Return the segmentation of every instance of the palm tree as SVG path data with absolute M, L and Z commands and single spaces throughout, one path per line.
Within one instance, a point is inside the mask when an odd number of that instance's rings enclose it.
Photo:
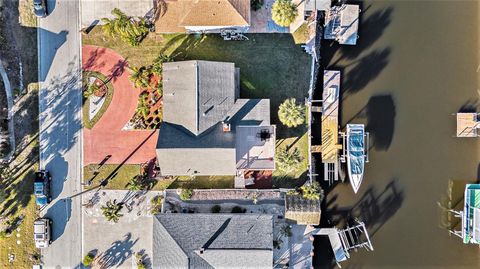
M 297 170 L 302 162 L 303 161 L 303 157 L 301 156 L 300 152 L 296 147 L 295 149 L 289 151 L 287 148 L 283 148 L 279 150 L 279 151 L 276 155 L 276 163 L 279 170 L 287 174 L 291 173 Z
M 308 200 L 322 200 L 324 195 L 323 192 L 323 191 L 318 183 L 319 182 L 314 181 L 313 183 L 304 185 L 300 187 L 300 189 L 302 193 L 303 198 L 307 199 Z
M 104 24 L 103 29 L 105 35 L 112 37 L 119 37 L 122 41 L 126 42 L 132 46 L 137 46 L 149 32 L 147 23 L 144 18 L 135 19 L 126 15 L 126 14 L 117 8 L 114 8 L 111 13 L 115 17 L 114 19 L 104 18 L 101 19 Z
M 119 218 L 123 216 L 124 215 L 120 213 L 120 211 L 123 207 L 123 203 L 116 203 L 116 201 L 114 198 L 113 202 L 110 200 L 106 202 L 106 205 L 101 207 L 102 212 L 107 221 L 112 221 L 116 224 L 118 222 Z
M 144 180 L 143 175 L 136 175 L 127 183 L 126 187 L 131 191 L 139 191 L 144 189 Z
M 172 58 L 162 53 L 154 60 L 152 67 L 152 72 L 157 75 L 162 75 L 163 67 L 163 63 L 172 61 Z
M 290 0 L 276 0 L 272 6 L 272 10 L 271 12 L 273 21 L 280 26 L 285 27 L 287 27 L 294 21 L 298 14 L 297 8 L 295 4 Z
M 129 79 L 133 82 L 133 83 L 136 88 L 146 88 L 149 86 L 150 80 L 151 72 L 149 68 L 143 67 L 137 68 L 139 67 L 131 67 L 130 69 L 129 67 L 130 73 Z
M 305 106 L 301 104 L 296 105 L 296 99 L 294 98 L 289 98 L 284 101 L 280 106 L 278 111 L 278 115 L 279 119 L 282 123 L 288 127 L 295 127 L 304 123 L 305 121 Z

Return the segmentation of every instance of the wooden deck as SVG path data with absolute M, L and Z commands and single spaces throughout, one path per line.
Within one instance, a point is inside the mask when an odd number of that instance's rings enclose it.
M 340 81 L 340 71 L 324 70 L 323 106 L 322 109 L 322 143 L 321 148 L 322 158 L 322 162 L 326 163 L 337 162 L 338 158 L 338 152 L 342 147 L 342 145 L 338 144 L 338 111 L 339 103 Z
M 475 113 L 457 113 L 456 117 L 457 119 L 457 127 L 456 136 L 459 137 L 476 137 L 478 136 L 477 131 L 477 114 Z

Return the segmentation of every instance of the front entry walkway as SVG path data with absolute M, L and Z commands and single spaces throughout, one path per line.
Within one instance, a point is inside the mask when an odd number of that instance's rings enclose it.
M 134 88 L 128 78 L 127 63 L 125 59 L 111 49 L 87 45 L 82 46 L 82 66 L 83 70 L 99 72 L 110 78 L 114 89 L 113 97 L 109 106 L 101 118 L 92 129 L 84 128 L 84 165 L 101 163 L 108 155 L 111 155 L 106 162 L 112 164 L 139 164 L 153 159 L 155 155 L 156 144 L 158 139 L 158 130 L 134 130 L 126 131 L 121 130 L 134 114 L 137 106 L 140 90 Z

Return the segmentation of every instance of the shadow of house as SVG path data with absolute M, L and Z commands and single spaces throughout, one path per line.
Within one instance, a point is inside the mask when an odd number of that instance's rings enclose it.
M 58 33 L 54 33 L 42 28 L 38 28 L 38 34 L 39 38 L 38 39 L 39 43 L 38 46 L 42 48 L 42 57 L 40 63 L 40 68 L 38 73 L 39 75 L 39 81 L 45 81 L 46 77 L 49 72 L 51 65 L 56 54 L 58 49 L 66 42 L 67 34 L 68 36 L 68 31 L 64 30 Z
M 389 147 L 392 141 L 394 133 L 396 110 L 395 103 L 391 95 L 378 95 L 370 98 L 369 102 L 367 103 L 366 110 L 367 122 L 366 127 L 366 131 L 369 132 L 372 137 L 373 141 L 372 145 L 377 150 L 387 150 Z

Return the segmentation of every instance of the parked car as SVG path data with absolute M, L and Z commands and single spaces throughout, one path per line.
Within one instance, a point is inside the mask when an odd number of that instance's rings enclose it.
M 43 18 L 47 16 L 48 14 L 47 9 L 46 0 L 33 0 L 33 13 L 38 17 Z
M 41 218 L 34 221 L 34 234 L 35 246 L 38 248 L 44 248 L 48 247 L 51 243 L 51 228 L 52 222 L 50 219 L 46 218 Z
M 36 204 L 39 206 L 44 206 L 48 204 L 51 200 L 50 186 L 51 182 L 51 177 L 48 171 L 46 170 L 41 170 L 38 172 L 36 172 L 36 175 L 34 183 L 34 192 L 36 200 Z

